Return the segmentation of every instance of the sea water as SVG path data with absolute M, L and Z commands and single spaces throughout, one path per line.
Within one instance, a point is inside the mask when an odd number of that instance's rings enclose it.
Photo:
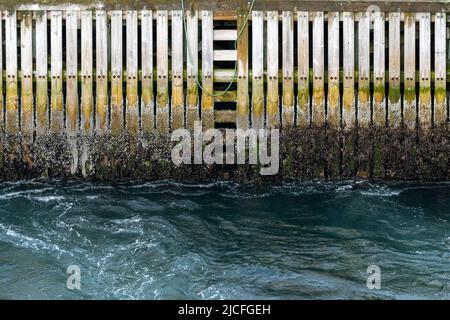
M 106 184 L 77 182 L 33 181 L 0 184 L 0 299 L 328 299 L 450 299 L 450 184 L 373 183 L 357 181 L 334 183 L 307 183 L 267 187 L 221 183 L 202 185 L 183 185 L 171 182 Z M 379 267 L 379 289 L 368 286 L 369 266 Z M 80 288 L 69 285 L 75 275 Z M 73 266 L 79 269 L 79 274 L 72 274 Z

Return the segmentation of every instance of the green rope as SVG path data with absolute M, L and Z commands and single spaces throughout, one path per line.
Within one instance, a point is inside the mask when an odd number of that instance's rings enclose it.
M 184 0 L 181 0 L 182 11 L 183 17 L 183 22 L 184 36 L 187 46 L 188 62 L 192 63 L 192 54 L 190 50 L 190 46 L 188 41 L 187 30 L 187 25 L 185 11 Z M 248 23 L 250 14 L 252 13 L 254 5 L 257 0 L 252 0 L 249 10 L 244 23 L 238 33 L 234 45 L 235 50 L 237 50 L 237 44 L 244 30 Z M 225 90 L 218 94 L 213 94 L 215 93 L 208 94 L 213 97 L 219 97 L 225 95 L 230 89 L 236 78 L 237 74 L 237 61 L 235 61 L 234 71 L 232 80 L 230 81 Z M 203 88 L 197 76 L 196 77 L 197 86 L 203 91 Z

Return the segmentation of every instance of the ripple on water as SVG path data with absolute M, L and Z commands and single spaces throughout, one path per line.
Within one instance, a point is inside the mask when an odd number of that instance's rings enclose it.
M 450 184 L 422 184 L 353 182 L 292 184 L 274 187 L 255 187 L 224 183 L 201 185 L 185 185 L 171 182 L 106 184 L 48 181 L 0 183 L 0 253 L 0 298 L 49 298 L 186 299 L 231 299 L 324 298 L 328 299 L 393 298 L 403 299 L 420 298 L 449 298 L 450 274 L 447 270 L 449 255 Z M 71 264 L 79 265 L 82 271 L 82 292 L 74 292 L 64 289 L 66 267 Z M 382 272 L 382 290 L 372 291 L 366 288 L 367 266 L 378 264 Z

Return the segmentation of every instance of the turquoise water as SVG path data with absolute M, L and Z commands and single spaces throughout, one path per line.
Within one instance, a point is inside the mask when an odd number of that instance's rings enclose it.
M 450 298 L 450 184 L 373 184 L 364 182 L 314 183 L 275 187 L 238 186 L 233 184 L 183 185 L 167 182 L 141 184 L 137 183 L 111 185 L 41 181 L 41 182 L 0 183 L 0 298 L 39 299 L 89 299 L 93 298 L 136 299 L 364 299 L 411 299 Z M 368 265 L 379 265 L 381 272 L 381 290 L 369 290 L 366 285 Z M 81 290 L 68 290 L 66 269 L 71 265 L 78 265 L 81 271 Z

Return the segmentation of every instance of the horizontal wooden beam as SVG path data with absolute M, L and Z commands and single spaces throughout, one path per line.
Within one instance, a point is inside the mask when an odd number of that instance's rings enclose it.
M 367 11 L 368 8 L 378 8 L 382 11 L 387 12 L 399 11 L 408 12 L 438 12 L 450 10 L 450 3 L 447 1 L 425 0 L 412 0 L 408 1 L 396 0 L 375 1 L 369 0 L 268 0 L 256 0 L 253 10 L 281 10 L 318 11 Z M 153 10 L 181 10 L 181 0 L 137 0 L 133 1 L 125 0 L 105 0 L 101 1 L 85 0 L 71 0 L 66 2 L 55 0 L 18 0 L 14 1 L 6 0 L 0 0 L 0 9 L 5 10 L 79 10 L 101 9 L 104 10 L 138 10 L 142 9 Z M 184 0 L 186 10 L 203 10 L 232 11 L 249 9 L 250 0 L 222 0 L 218 1 L 202 0 Z

